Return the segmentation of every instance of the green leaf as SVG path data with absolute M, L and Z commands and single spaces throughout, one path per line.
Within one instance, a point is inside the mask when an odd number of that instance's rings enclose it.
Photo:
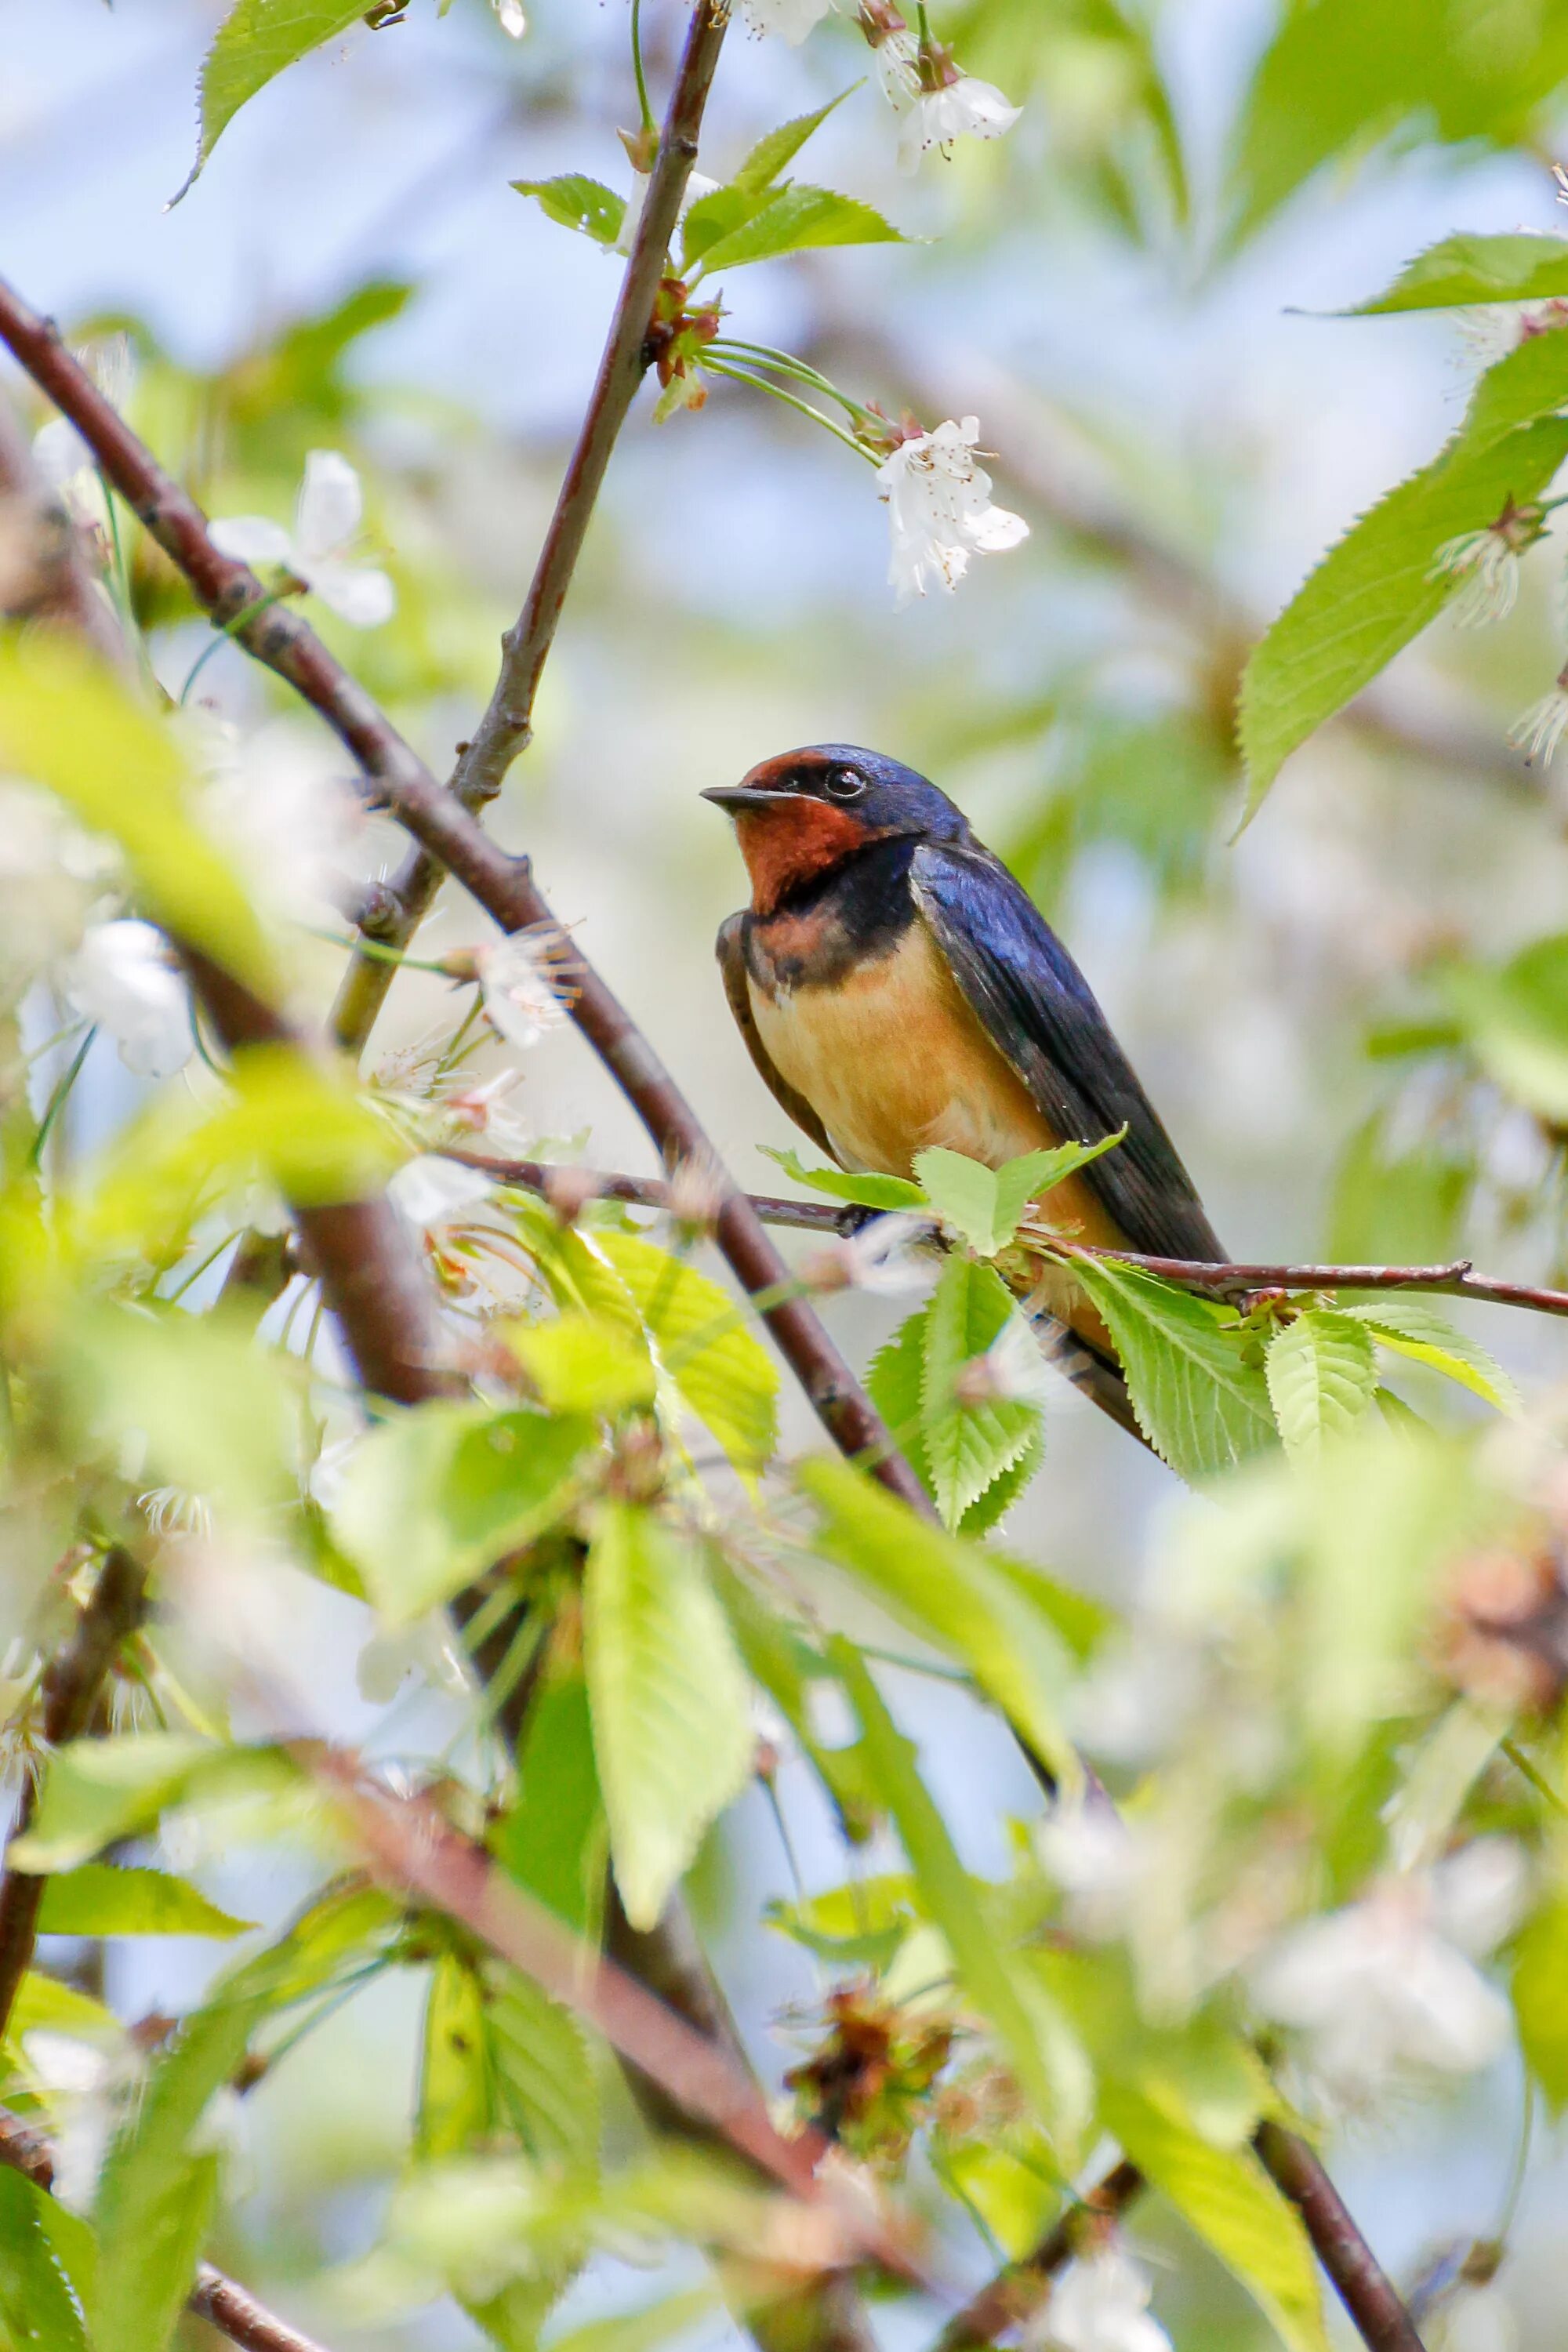
M 1521 1400 L 1515 1383 L 1489 1352 L 1456 1328 L 1440 1310 L 1420 1299 L 1384 1297 L 1376 1300 L 1344 1306 L 1341 1312 L 1368 1328 L 1384 1346 L 1430 1366 L 1474 1391 L 1501 1412 L 1511 1415 L 1521 1412 Z
M 835 1169 L 805 1167 L 793 1149 L 756 1147 L 797 1183 L 849 1203 L 882 1211 L 918 1210 L 927 1207 L 927 1197 L 921 1186 L 893 1175 L 847 1172 Z
M 49 1879 L 37 1924 L 39 1933 L 97 1937 L 170 1935 L 233 1938 L 256 1925 L 227 1914 L 186 1881 L 156 1869 L 88 1863 L 67 1874 Z
M 768 188 L 830 114 L 862 85 L 857 82 L 815 110 L 796 117 L 764 135 L 752 148 L 734 175 L 734 184 L 753 189 Z
M 590 2042 L 575 2018 L 529 1979 L 498 1962 L 489 1962 L 483 1971 L 484 2015 L 498 2106 L 529 2154 L 539 2163 L 591 2176 L 597 2163 L 600 2123 L 598 2087 Z
M 1126 1128 L 1093 1145 L 1070 1142 L 1017 1157 L 994 1171 L 963 1155 L 935 1146 L 916 1154 L 915 1170 L 930 1203 L 949 1229 L 981 1255 L 993 1256 L 1011 1241 L 1029 1204 L 1122 1140 Z
M 584 1638 L 595 1756 L 609 1822 L 612 1862 L 626 1915 L 636 1927 L 652 1928 L 709 1825 L 744 1785 L 753 1755 L 746 1675 L 696 1549 L 647 1510 L 611 1502 L 601 1509 L 584 1580 Z
M 138 701 L 114 672 L 61 637 L 12 643 L 0 649 L 0 759 L 8 769 L 47 787 L 89 828 L 117 842 L 126 860 L 141 907 L 148 917 L 263 994 L 271 995 L 279 979 L 273 956 L 239 879 L 192 814 L 190 781 L 174 735 Z
M 485 1566 L 534 1539 L 556 1520 L 573 1491 L 582 1457 L 598 1435 L 595 1423 L 584 1415 L 551 1416 L 525 1409 L 500 1411 L 481 1403 L 438 1401 L 395 1416 L 366 1437 L 350 1457 L 330 1518 L 334 1542 L 359 1570 L 374 1604 L 393 1622 L 409 1622 L 447 1600 Z
M 824 1551 L 864 1581 L 905 1625 L 968 1668 L 1030 1747 L 1068 1787 L 1077 1784 L 1082 1769 L 1060 1725 L 1058 1708 L 1071 1675 L 1071 1661 L 1041 1589 L 1037 1596 L 994 1556 L 969 1540 L 937 1530 L 862 1473 L 842 1462 L 820 1456 L 799 1465 L 797 1481 L 823 1515 L 818 1538 Z
M 118 2018 L 101 2002 L 35 1968 L 24 1974 L 5 2027 L 5 2042 L 19 2048 L 28 2032 L 40 2029 L 63 2033 L 71 2038 L 118 2045 L 125 2030 Z
M 1369 1402 L 1376 1385 L 1375 1355 L 1370 1333 L 1348 1316 L 1323 1309 L 1309 1309 L 1279 1330 L 1268 1345 L 1264 1363 L 1269 1396 L 1287 1453 L 1312 1459 L 1323 1444 L 1354 1424 Z
M 1248 776 L 1247 816 L 1255 811 L 1288 754 L 1360 690 L 1435 617 L 1461 583 L 1457 575 L 1433 569 L 1445 542 L 1493 523 L 1509 500 L 1527 501 L 1546 489 L 1568 451 L 1568 424 L 1553 417 L 1477 444 L 1465 429 L 1434 462 L 1387 494 L 1331 550 L 1252 654 L 1243 680 L 1238 716 L 1239 735 Z M 1489 418 L 1512 395 L 1516 378 L 1481 395 L 1500 371 L 1493 369 L 1477 391 Z M 1536 369 L 1535 349 L 1559 339 L 1548 336 L 1521 348 Z M 1568 397 L 1567 372 L 1552 405 Z M 1568 372 L 1568 336 L 1563 337 L 1562 362 Z
M 963 1513 L 957 1524 L 957 1531 L 970 1537 L 980 1537 L 998 1526 L 1037 1474 L 1045 1460 L 1045 1422 L 1038 1416 L 1023 1451 Z
M 708 1428 L 737 1468 L 748 1474 L 762 1470 L 776 1448 L 778 1372 L 728 1293 L 681 1260 L 635 1234 L 596 1232 L 591 1238 L 593 1248 L 610 1263 L 630 1293 L 659 1358 L 687 1405 Z
M 222 132 L 239 109 L 280 72 L 306 53 L 348 29 L 365 15 L 363 5 L 345 5 L 345 0 L 237 0 L 209 48 L 200 76 L 200 128 L 198 151 L 190 173 L 170 204 L 178 203 L 198 176 Z
M 1122 1362 L 1140 1426 L 1163 1458 L 1189 1482 L 1213 1475 L 1276 1441 L 1275 1423 L 1263 1373 L 1243 1361 L 1237 1337 L 1221 1327 L 1218 1309 L 1143 1271 L 1110 1259 L 1091 1260 L 1079 1256 L 1073 1259 L 1073 1272 L 1107 1323 Z
M 1105 2084 L 1100 2100 L 1101 2119 L 1125 2151 L 1253 2296 L 1291 2352 L 1329 2352 L 1312 2252 L 1300 2218 L 1276 2186 L 1251 2148 L 1217 2148 L 1136 2092 L 1121 2085 Z
M 1518 1942 L 1510 1988 L 1526 2064 L 1556 2115 L 1568 2105 L 1568 2002 L 1563 1996 L 1568 1981 L 1568 1897 L 1559 1893 L 1549 1899 L 1526 1926 Z
M 30 1872 L 71 1871 L 114 1841 L 153 1825 L 163 1806 L 181 1791 L 198 1765 L 226 1753 L 213 1743 L 191 1734 L 148 1732 L 78 1739 L 57 1749 L 49 1759 L 34 1816 L 26 1833 L 12 1841 L 5 1857 L 10 1866 Z
M 600 183 L 583 174 L 568 174 L 543 181 L 517 180 L 509 184 L 519 193 L 537 200 L 549 220 L 584 234 L 605 247 L 613 247 L 620 234 L 625 215 L 626 199 Z
M 894 1821 L 918 1882 L 920 1897 L 948 1943 L 964 1989 L 995 2030 L 1025 2093 L 1043 2121 L 1069 2144 L 1086 2117 L 1091 2085 L 1082 2048 L 1041 1990 L 1026 1979 L 1014 1956 L 993 1933 L 976 1887 L 963 1869 L 944 1822 L 919 1774 L 914 1746 L 899 1732 L 864 1664 L 849 1643 L 835 1638 L 833 1657 L 859 1721 L 876 1786 Z
M 906 241 L 900 233 L 869 205 L 826 190 L 786 183 L 753 216 L 710 245 L 700 257 L 706 273 L 751 264 L 807 248 Z
M 477 1970 L 458 1952 L 440 1953 L 433 1965 L 426 2004 L 418 2098 L 412 2147 L 414 2158 L 426 2162 L 462 2154 L 485 2144 L 492 2132 L 494 2113 L 486 2038 L 483 1993 Z
M 19 2170 L 0 2168 L 0 2330 L 18 2352 L 90 2352 L 86 2315 L 90 2304 L 94 2251 L 90 2231 Z
M 1487 1073 L 1509 1094 L 1551 1123 L 1568 1121 L 1568 933 L 1538 939 L 1498 970 L 1478 964 L 1451 966 L 1441 975 L 1444 992 L 1458 1016 L 1465 1037 Z
M 656 1391 L 655 1370 L 646 1346 L 638 1346 L 615 1323 L 588 1314 L 567 1312 L 549 1322 L 533 1325 L 507 1324 L 500 1334 L 529 1373 L 545 1406 L 556 1412 L 593 1412 L 612 1417 L 635 1405 L 652 1405 Z
M 985 1354 L 1018 1313 L 1015 1301 L 992 1266 L 954 1255 L 944 1265 L 926 1318 L 921 1392 L 923 1447 L 937 1507 L 945 1526 L 954 1528 L 973 1505 L 1038 1441 L 1041 1423 L 1037 1405 L 1021 1399 L 992 1399 L 971 1404 L 959 1401 L 958 1385 L 965 1368 Z
M 1353 306 L 1342 315 L 1371 315 L 1498 303 L 1537 302 L 1568 296 L 1568 240 L 1518 233 L 1488 236 L 1458 234 L 1445 238 L 1408 263 L 1382 296 Z
M 492 1849 L 510 1875 L 580 1934 L 597 1940 L 606 1839 L 605 1811 L 595 1767 L 588 1693 L 581 1672 L 546 1674 L 531 1708 L 518 1769 L 518 1800 L 492 1832 Z
M 722 2308 L 714 2287 L 702 2285 L 674 2294 L 649 2306 L 589 2322 L 550 2338 L 547 2352 L 658 2352 L 658 2347 L 720 2315 Z

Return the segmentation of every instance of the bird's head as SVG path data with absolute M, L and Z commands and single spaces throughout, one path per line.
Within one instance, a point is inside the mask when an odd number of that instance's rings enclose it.
M 733 814 L 739 844 L 752 884 L 752 910 L 765 917 L 791 892 L 820 877 L 871 843 L 900 836 L 952 842 L 969 838 L 967 821 L 946 795 L 914 771 L 883 755 L 845 744 L 826 744 L 787 751 L 758 764 L 737 785 L 712 787 L 701 795 Z

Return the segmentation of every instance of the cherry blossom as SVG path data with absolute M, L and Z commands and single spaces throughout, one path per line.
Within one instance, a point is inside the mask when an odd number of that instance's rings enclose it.
M 1009 551 L 1029 535 L 1023 518 L 993 504 L 991 476 L 975 461 L 980 428 L 973 415 L 902 441 L 879 468 L 877 478 L 889 509 L 892 546 L 888 577 L 900 610 L 924 593 L 931 577 L 950 593 L 966 572 L 972 553 Z
M 513 39 L 521 39 L 527 32 L 527 16 L 519 0 L 493 0 L 495 13 L 502 29 Z
M 474 960 L 488 1019 L 502 1039 L 525 1051 L 564 1018 L 566 1000 L 550 945 L 520 931 L 475 950 Z
M 903 112 L 899 142 L 899 163 L 905 173 L 917 171 L 922 156 L 933 147 L 945 148 L 961 136 L 990 141 L 1004 136 L 1017 121 L 1022 110 L 1011 104 L 996 86 L 963 73 L 938 46 L 931 43 L 919 53 L 916 68 L 918 90 Z M 897 88 L 883 76 L 883 87 L 897 108 L 900 104 Z
M 1118 2246 L 1108 2245 L 1074 2262 L 1054 2287 L 1031 2342 L 1058 2352 L 1171 2352 L 1170 2338 L 1147 2310 L 1152 2289 L 1142 2272 Z
M 341 452 L 315 450 L 308 453 L 292 533 L 269 519 L 255 516 L 218 520 L 211 525 L 211 537 L 224 553 L 249 564 L 279 564 L 286 569 L 341 617 L 360 628 L 380 625 L 391 618 L 396 604 L 393 582 L 384 571 L 346 562 L 342 552 L 358 533 L 363 518 L 363 496 L 357 472 Z
M 122 1063 L 139 1075 L 163 1078 L 183 1068 L 195 1049 L 187 987 L 161 933 L 152 925 L 132 918 L 89 926 L 79 946 L 62 966 L 62 990 L 72 1009 L 115 1039 Z

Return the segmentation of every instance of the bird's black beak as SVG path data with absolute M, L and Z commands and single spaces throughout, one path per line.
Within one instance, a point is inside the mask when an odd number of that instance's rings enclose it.
M 700 796 L 731 813 L 771 805 L 782 796 L 775 791 L 768 788 L 744 783 L 704 789 Z

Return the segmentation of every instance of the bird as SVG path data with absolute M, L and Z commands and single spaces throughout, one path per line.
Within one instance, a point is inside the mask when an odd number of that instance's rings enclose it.
M 994 1166 L 1068 1139 L 1092 1145 L 1125 1128 L 1123 1139 L 1050 1192 L 1050 1222 L 1073 1239 L 1143 1255 L 1223 1263 L 1226 1256 L 1186 1169 L 1078 965 L 1018 882 L 940 787 L 900 761 L 859 747 L 830 742 L 782 752 L 701 795 L 731 815 L 751 884 L 751 904 L 721 925 L 716 949 L 730 1006 L 757 1070 L 792 1121 L 843 1170 L 913 1176 L 915 1155 L 934 1144 Z M 1050 1268 L 1032 1303 L 1044 1318 L 1048 1353 L 1136 1434 L 1110 1334 L 1068 1265 Z

